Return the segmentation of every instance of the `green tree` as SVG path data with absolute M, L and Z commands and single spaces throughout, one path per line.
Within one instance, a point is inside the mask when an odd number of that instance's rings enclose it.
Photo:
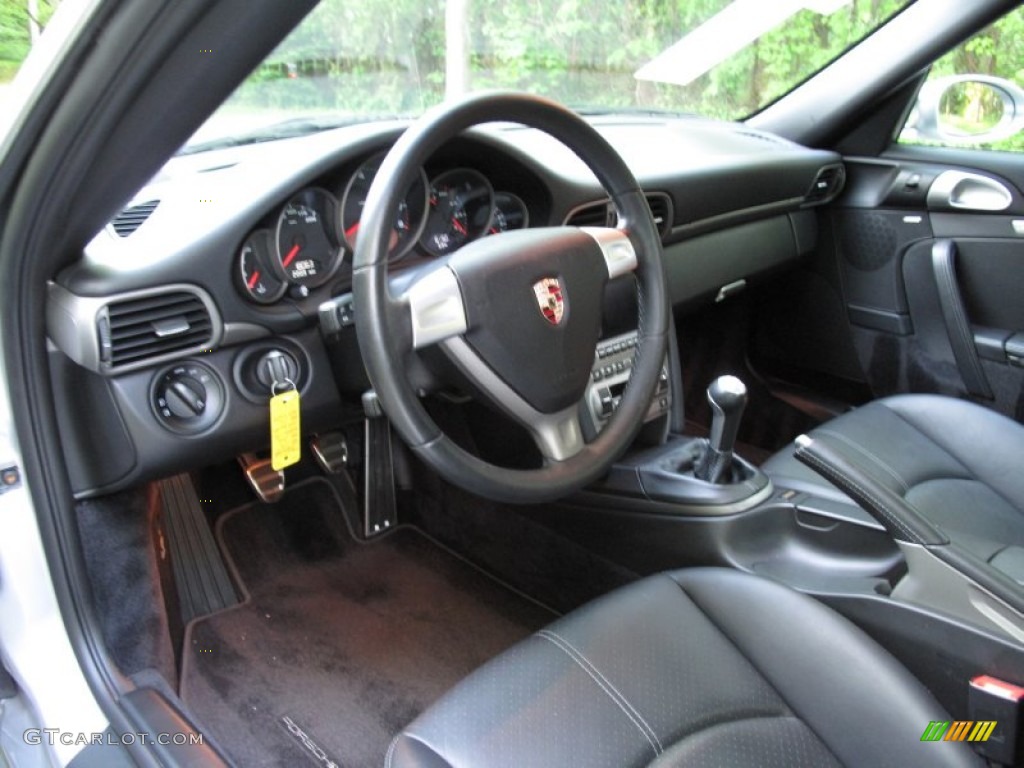
M 32 39 L 32 26 L 33 20 L 39 29 L 45 26 L 58 4 L 58 0 L 0 0 L 0 82 L 4 82 L 12 78 L 29 51 Z
M 1018 8 L 947 53 L 934 64 L 930 73 L 931 79 L 957 74 L 982 74 L 1005 78 L 1024 88 L 1024 8 Z M 1019 133 L 1010 138 L 982 146 L 988 149 L 1008 151 L 1024 151 L 1024 133 Z M 963 112 L 969 109 L 964 105 L 947 104 L 954 111 Z M 955 96 L 964 99 L 971 91 L 964 89 Z M 983 103 L 973 107 L 980 112 L 984 109 Z M 979 92 L 977 99 L 984 98 Z
M 741 118 L 755 112 L 832 59 L 907 4 L 908 0 L 853 0 L 827 16 L 804 10 L 685 87 L 638 80 L 633 73 L 727 6 L 732 0 L 625 0 L 597 3 L 580 0 L 504 0 L 498 4 L 467 0 L 468 80 L 469 88 L 514 88 L 550 96 L 581 108 L 665 109 L 728 119 Z M 309 19 L 268 59 L 269 63 L 240 90 L 235 103 L 291 109 L 307 108 L 390 113 L 417 112 L 445 97 L 445 0 L 324 0 Z

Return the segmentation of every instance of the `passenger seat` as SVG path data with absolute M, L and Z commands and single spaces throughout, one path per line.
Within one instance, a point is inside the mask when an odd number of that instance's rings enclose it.
M 874 478 L 900 496 L 960 546 L 1024 585 L 1024 426 L 982 406 L 948 397 L 933 395 L 900 395 L 877 400 L 833 419 L 809 433 L 810 437 L 836 441 Z M 793 457 L 792 447 L 775 454 L 761 467 L 777 486 L 807 492 L 818 497 L 851 503 L 844 493 Z

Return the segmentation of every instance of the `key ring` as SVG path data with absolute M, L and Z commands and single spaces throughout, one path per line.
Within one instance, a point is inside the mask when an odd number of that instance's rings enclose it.
M 295 383 L 291 379 L 286 377 L 284 380 L 284 384 L 290 385 L 290 389 L 294 390 L 298 388 Z M 277 396 L 277 387 L 280 385 L 276 381 L 272 383 L 271 388 L 272 396 Z

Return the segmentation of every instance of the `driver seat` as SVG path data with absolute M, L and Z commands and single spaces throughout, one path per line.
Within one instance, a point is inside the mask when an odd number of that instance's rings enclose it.
M 791 767 L 884 766 L 949 768 L 986 765 L 965 743 L 920 741 L 929 721 L 952 719 L 920 683 L 888 653 L 854 625 L 825 606 L 780 584 L 729 569 L 702 567 L 653 576 L 621 588 L 577 610 L 511 648 L 470 675 L 396 737 L 387 753 L 386 768 L 620 768 L 624 766 Z

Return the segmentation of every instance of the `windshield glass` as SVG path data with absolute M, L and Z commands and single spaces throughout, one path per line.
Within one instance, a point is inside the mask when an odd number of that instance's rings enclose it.
M 469 0 L 325 0 L 278 46 L 189 143 L 196 144 L 227 137 L 242 142 L 312 131 L 338 124 L 387 116 L 415 115 L 446 98 L 482 89 L 517 89 L 553 98 L 582 112 L 672 112 L 735 120 L 751 115 L 813 74 L 908 4 L 911 0 L 593 0 L 504 0 L 500 3 Z

